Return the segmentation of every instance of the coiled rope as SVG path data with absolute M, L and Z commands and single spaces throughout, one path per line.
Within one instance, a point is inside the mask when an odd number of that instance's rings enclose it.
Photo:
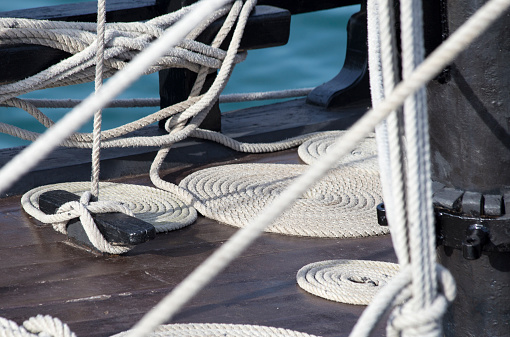
M 376 171 L 348 167 L 333 170 L 298 199 L 291 207 L 269 226 L 264 231 L 297 236 L 332 237 L 344 238 L 351 237 L 363 237 L 387 234 L 389 229 L 378 225 L 376 215 L 376 207 L 381 201 L 379 179 Z M 275 200 L 293 181 L 308 168 L 304 165 L 270 164 L 235 164 L 214 167 L 198 171 L 184 178 L 178 186 L 190 192 L 195 200 L 192 205 L 205 216 L 236 227 L 243 227 L 249 224 L 252 219 Z
M 90 183 L 84 182 L 71 182 L 42 186 L 29 191 L 22 196 L 21 203 L 25 211 L 43 223 L 52 224 L 56 231 L 66 234 L 66 223 L 70 220 L 79 217 L 91 243 L 101 251 L 113 254 L 122 254 L 133 248 L 109 244 L 103 237 L 93 222 L 91 213 L 110 212 L 121 212 L 138 218 L 153 225 L 157 232 L 166 232 L 184 227 L 194 222 L 197 215 L 195 209 L 189 206 L 174 195 L 168 192 L 146 186 L 105 182 L 100 182 L 99 187 L 101 191 L 98 201 L 91 201 L 89 192 Z M 39 209 L 39 198 L 41 194 L 54 190 L 65 190 L 82 197 L 80 202 L 69 202 L 61 206 L 55 214 L 46 214 Z
M 317 180 L 324 176 L 340 157 L 350 151 L 382 120 L 401 105 L 407 96 L 415 92 L 437 74 L 476 38 L 486 30 L 488 26 L 503 14 L 510 5 L 510 0 L 490 0 L 426 59 L 387 96 L 385 100 L 376 106 L 355 124 L 340 140 L 335 143 L 329 155 L 324 157 L 297 179 L 268 207 L 249 225 L 240 230 L 226 243 L 193 272 L 152 310 L 130 331 L 129 336 L 140 336 L 152 331 L 155 327 L 173 317 L 176 312 L 231 261 L 253 242 L 260 232 L 285 210 Z M 114 77 L 104 85 L 95 96 L 86 100 L 24 151 L 0 170 L 0 191 L 3 191 L 62 141 L 79 127 L 98 109 L 103 107 L 138 76 L 162 54 L 164 49 L 183 38 L 184 34 L 164 34 L 162 39 L 142 53 L 148 56 L 143 60 L 136 58 L 127 66 L 126 77 Z M 351 336 L 360 336 L 369 334 L 388 306 L 397 303 L 402 299 L 409 298 L 408 285 L 412 283 L 412 274 L 409 266 L 404 266 L 399 274 L 375 297 L 372 305 L 363 313 L 361 323 L 357 324 Z M 454 297 L 454 284 L 448 272 L 437 266 L 438 294 L 445 294 L 435 298 L 430 307 L 419 311 L 404 311 L 409 320 L 395 319 L 391 326 L 404 329 L 412 325 L 423 326 L 431 322 L 436 326 L 447 304 Z M 182 25 L 199 21 L 225 2 L 212 0 L 198 4 L 193 16 L 187 16 L 181 21 Z M 431 334 L 438 335 L 438 331 L 434 330 Z
M 201 324 L 195 323 L 189 324 L 171 324 L 159 326 L 150 336 L 181 337 L 204 336 L 217 337 L 215 336 L 230 337 L 270 336 L 279 337 L 316 337 L 312 335 L 287 329 L 264 326 L 241 324 L 225 324 L 203 323 Z M 126 336 L 128 332 L 124 332 L 111 337 L 121 337 Z
M 337 167 L 346 166 L 378 171 L 377 152 L 376 142 L 374 136 L 375 135 L 369 135 L 352 150 L 350 154 L 345 156 L 337 163 Z M 308 140 L 299 146 L 298 151 L 298 155 L 303 162 L 310 164 L 314 162 L 322 156 L 327 155 L 328 151 L 338 137 L 342 136 L 346 131 L 334 131 L 332 132 L 328 132 Z
M 315 295 L 326 299 L 343 303 L 359 305 L 368 305 L 378 291 L 388 283 L 399 271 L 399 265 L 392 263 L 375 261 L 353 260 L 329 260 L 309 264 L 301 268 L 296 275 L 298 285 L 306 291 Z

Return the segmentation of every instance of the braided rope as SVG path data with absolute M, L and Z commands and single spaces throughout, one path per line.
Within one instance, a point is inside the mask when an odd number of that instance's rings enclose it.
M 98 250 L 112 254 L 121 254 L 128 251 L 133 247 L 112 245 L 107 242 L 97 228 L 90 213 L 122 212 L 136 217 L 153 225 L 157 232 L 164 232 L 178 229 L 186 226 L 194 222 L 196 218 L 196 212 L 194 208 L 188 206 L 173 194 L 157 189 L 145 186 L 99 182 L 101 193 L 98 202 L 90 202 L 90 183 L 84 182 L 73 182 L 48 185 L 33 189 L 24 194 L 21 200 L 21 204 L 26 212 L 43 223 L 49 223 L 53 224 L 54 229 L 66 235 L 66 225 L 69 220 L 79 217 L 90 241 Z M 39 196 L 45 192 L 59 189 L 68 191 L 77 195 L 81 196 L 80 202 L 69 202 L 61 206 L 55 214 L 46 214 L 39 209 Z
M 197 323 L 190 323 L 188 324 L 174 324 L 162 325 L 158 327 L 150 334 L 147 336 L 176 337 L 191 337 L 195 336 L 224 337 L 248 337 L 252 336 L 291 337 L 316 337 L 312 335 L 287 329 L 265 326 L 238 324 Z M 128 332 L 122 332 L 111 337 L 121 337 L 126 336 Z
M 390 279 L 398 273 L 399 269 L 398 264 L 375 261 L 353 260 L 329 260 L 308 264 L 300 269 L 297 274 L 297 282 L 300 287 L 306 291 L 317 296 L 330 300 L 343 303 L 359 305 L 368 305 L 379 290 L 388 283 Z
M 117 201 L 130 210 L 134 216 L 155 226 L 157 232 L 165 232 L 175 230 L 186 226 L 194 222 L 196 218 L 196 211 L 170 193 L 161 190 L 146 186 L 114 183 L 110 182 L 100 182 L 101 195 L 99 201 L 109 202 L 110 201 Z M 48 191 L 60 189 L 73 193 L 77 195 L 82 195 L 89 187 L 87 182 L 73 182 L 71 183 L 62 183 L 44 186 L 33 189 L 24 194 L 21 201 L 22 205 L 26 212 L 46 223 L 57 222 L 64 221 L 59 218 L 47 216 L 39 210 L 38 199 L 41 194 Z M 96 211 L 96 208 L 91 208 L 92 213 Z
M 343 157 L 338 162 L 337 167 L 348 165 L 353 167 L 376 171 L 378 170 L 377 153 L 376 141 L 375 140 L 374 135 L 370 135 L 358 144 L 354 150 L 352 150 L 350 154 Z M 312 138 L 304 142 L 298 149 L 298 155 L 305 163 L 310 164 L 316 161 L 322 156 L 327 155 L 328 151 L 338 137 L 342 136 L 346 131 L 333 131 Z
M 21 327 L 14 322 L 0 317 L 0 335 L 4 337 L 39 337 L 43 336 L 54 337 L 77 337 L 70 329 L 67 324 L 63 323 L 57 318 L 46 315 L 37 315 L 36 317 L 32 317 L 25 321 Z
M 388 327 L 388 336 L 401 336 L 403 330 L 420 327 L 434 326 L 446 311 L 449 304 L 455 299 L 456 293 L 456 288 L 454 279 L 448 270 L 440 265 L 436 264 L 436 272 L 438 288 L 438 295 L 433 302 L 432 306 L 415 310 L 414 306 L 409 301 L 412 296 L 411 286 L 412 282 L 411 265 L 400 266 L 400 272 L 391 279 L 386 286 L 381 289 L 374 297 L 371 303 L 363 312 L 361 316 L 351 332 L 350 337 L 359 337 L 370 336 L 379 321 L 393 308 L 399 314 L 390 316 Z M 423 335 L 431 335 L 426 333 Z
M 270 226 L 265 231 L 290 235 L 324 237 L 362 237 L 386 234 L 388 229 L 377 224 L 375 207 L 381 200 L 378 174 L 373 171 L 346 167 L 334 170 L 301 197 L 295 204 Z M 269 204 L 298 176 L 306 170 L 305 165 L 266 164 L 238 164 L 215 167 L 197 171 L 181 181 L 179 187 L 189 191 L 195 198 L 194 207 L 205 216 L 236 227 L 244 227 L 265 207 Z
M 104 75 L 109 76 L 114 74 L 116 70 L 122 69 L 139 51 L 143 50 L 156 38 L 160 37 L 164 31 L 192 10 L 198 6 L 194 4 L 174 13 L 162 16 L 143 23 L 138 22 L 105 24 L 99 19 L 97 26 L 85 23 L 61 22 L 42 20 L 34 20 L 15 18 L 0 18 L 0 30 L 2 37 L 0 45 L 15 44 L 37 44 L 59 49 L 73 54 L 72 58 L 63 61 L 41 72 L 22 81 L 0 86 L 0 92 L 3 100 L 37 89 L 87 82 L 94 80 L 95 74 L 94 68 L 97 45 L 101 48 L 101 43 L 97 44 L 96 29 L 100 39 L 105 27 L 104 36 L 105 45 L 104 54 Z M 169 48 L 156 64 L 148 69 L 147 73 L 158 71 L 162 69 L 175 66 L 179 67 L 183 66 L 197 72 L 199 65 L 218 69 L 226 53 L 220 49 L 194 41 L 184 40 L 176 48 Z M 229 12 L 228 6 L 215 11 L 205 23 L 210 23 Z M 208 25 L 201 25 L 193 34 L 198 35 Z M 98 14 L 98 18 L 102 17 L 102 9 Z M 70 75 L 77 76 L 71 79 Z
M 97 44 L 96 57 L 95 80 L 95 91 L 97 92 L 102 86 L 104 75 L 105 41 L 106 9 L 106 0 L 97 0 Z M 95 112 L 93 119 L 93 139 L 91 161 L 92 161 L 91 184 L 91 193 L 95 199 L 99 196 L 100 164 L 101 133 L 102 119 L 102 109 L 100 109 Z

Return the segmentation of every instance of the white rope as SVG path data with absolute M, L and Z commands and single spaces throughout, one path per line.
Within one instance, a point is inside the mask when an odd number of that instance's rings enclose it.
M 84 182 L 73 182 L 48 185 L 30 190 L 22 196 L 21 203 L 26 212 L 43 223 L 52 224 L 56 230 L 64 234 L 66 233 L 66 224 L 69 220 L 79 217 L 91 243 L 100 251 L 116 254 L 124 253 L 133 247 L 122 247 L 110 245 L 102 236 L 93 222 L 90 214 L 109 212 L 121 212 L 138 218 L 153 225 L 158 233 L 179 229 L 193 223 L 197 216 L 195 209 L 189 206 L 179 198 L 165 191 L 145 186 L 104 182 L 100 182 L 101 194 L 97 202 L 89 202 L 90 193 L 87 193 L 90 187 L 90 183 Z M 64 190 L 83 197 L 80 202 L 72 202 L 62 205 L 56 214 L 46 214 L 39 209 L 39 198 L 41 194 L 54 190 Z
M 305 96 L 315 88 L 302 88 L 300 89 L 290 89 L 273 91 L 244 93 L 222 94 L 219 98 L 219 103 L 227 103 L 244 102 L 262 100 L 271 100 L 289 98 L 301 97 Z M 128 99 L 121 99 L 113 100 L 104 107 L 113 108 L 151 107 L 160 106 L 160 98 L 132 98 Z M 23 99 L 24 102 L 31 104 L 38 108 L 73 108 L 82 102 L 82 99 Z M 0 106 L 9 106 L 7 103 L 3 102 Z
M 405 190 L 404 185 L 405 172 L 403 162 L 400 134 L 401 130 L 400 123 L 401 112 L 394 111 L 376 127 L 376 133 L 381 181 L 386 212 L 392 233 L 392 240 L 400 264 L 404 265 L 409 262 L 409 253 L 406 248 L 408 240 L 406 226 Z M 374 105 L 378 104 L 385 96 L 390 94 L 396 83 L 396 67 L 397 63 L 396 56 L 395 25 L 393 15 L 393 2 L 388 0 L 384 2 L 367 3 L 367 18 L 370 24 L 369 49 L 369 60 L 375 64 L 370 69 L 372 92 L 372 100 Z
M 159 326 L 154 332 L 147 336 L 176 337 L 196 337 L 200 336 L 219 337 L 255 337 L 259 336 L 272 337 L 316 337 L 309 334 L 286 329 L 266 326 L 251 325 L 243 324 L 227 324 L 205 323 L 190 323 L 186 324 L 171 324 Z M 122 332 L 111 337 L 123 337 L 127 335 L 127 332 Z
M 398 273 L 399 269 L 398 264 L 376 261 L 354 260 L 329 260 L 309 264 L 301 268 L 296 275 L 297 282 L 300 287 L 308 292 L 320 297 L 333 301 L 350 304 L 359 305 L 368 305 L 377 292 L 388 283 L 389 280 Z
M 345 156 L 337 163 L 337 167 L 347 166 L 369 170 L 378 171 L 377 152 L 376 142 L 373 134 L 367 137 L 360 143 L 356 147 L 350 154 Z M 333 131 L 329 132 L 326 132 L 309 139 L 299 146 L 298 151 L 298 155 L 303 162 L 310 164 L 314 162 L 322 156 L 327 155 L 329 149 L 334 143 L 336 139 L 345 133 L 345 131 Z
M 335 143 L 330 154 L 313 165 L 301 176 L 292 183 L 270 206 L 265 208 L 251 223 L 240 230 L 216 251 L 188 276 L 156 306 L 144 316 L 140 322 L 136 324 L 129 336 L 140 336 L 152 330 L 160 324 L 172 318 L 179 309 L 255 240 L 263 229 L 271 223 L 295 201 L 297 197 L 305 192 L 312 184 L 323 176 L 329 168 L 334 166 L 337 160 L 354 148 L 356 144 L 372 131 L 376 125 L 402 104 L 406 97 L 415 92 L 423 85 L 434 77 L 477 37 L 485 31 L 487 27 L 504 13 L 510 5 L 510 0 L 491 0 L 478 11 L 427 58 L 409 77 L 399 84 L 387 98 L 368 112 L 357 122 L 350 129 L 343 137 Z M 391 281 L 385 289 L 389 288 Z
M 408 265 L 400 268 L 400 272 L 392 278 L 392 280 L 375 295 L 371 303 L 362 314 L 349 336 L 354 337 L 370 336 L 377 324 L 388 311 L 394 306 L 406 302 L 411 298 L 412 294 L 410 287 L 412 282 L 411 267 Z M 391 322 L 390 325 L 399 329 L 424 326 L 441 318 L 447 307 L 454 299 L 456 295 L 455 281 L 448 270 L 440 265 L 436 265 L 438 279 L 437 279 L 439 294 L 434 303 L 434 307 L 432 307 L 417 311 L 405 311 L 405 317 L 401 317 L 396 321 Z M 391 335 L 394 332 L 390 331 Z
M 412 270 L 412 281 L 413 298 L 410 307 L 417 311 L 430 307 L 436 296 L 435 243 L 435 235 L 430 168 L 430 154 L 428 134 L 428 119 L 425 88 L 423 88 L 407 98 L 404 106 L 407 164 L 406 194 L 407 198 L 406 202 L 408 221 L 409 247 Z M 402 52 L 403 68 L 403 79 L 407 78 L 424 58 L 422 10 L 422 0 L 413 0 L 401 3 Z M 434 335 L 438 336 L 442 335 L 442 322 L 438 320 L 430 325 L 402 331 L 405 336 L 422 336 L 425 331 L 435 330 Z
M 192 97 L 185 101 L 163 109 L 137 120 L 113 129 L 102 131 L 100 140 L 104 141 L 124 136 L 129 133 L 138 130 L 160 120 L 168 118 L 185 110 L 202 96 Z M 12 98 L 2 103 L 6 106 L 17 107 L 26 111 L 33 116 L 43 125 L 48 128 L 55 123 L 37 108 L 67 108 L 74 107 L 83 101 L 70 99 L 60 100 L 53 100 L 25 99 Z M 265 148 L 280 148 L 280 145 L 260 145 L 260 147 L 250 144 L 244 145 L 220 133 L 212 134 L 204 130 L 197 129 L 191 133 L 193 137 L 212 140 L 233 148 L 238 147 L 238 151 L 249 152 L 253 151 L 264 152 L 269 150 L 258 150 Z M 156 138 L 136 138 L 103 144 L 102 147 L 131 146 L 161 146 L 174 143 L 177 139 L 167 136 Z M 3 123 L 0 123 L 0 132 L 5 133 L 26 140 L 35 141 L 41 134 Z M 124 99 L 112 101 L 107 107 L 142 107 L 159 105 L 159 99 Z M 60 144 L 61 146 L 87 148 L 92 148 L 92 134 L 86 133 L 76 133 Z M 265 99 L 274 99 L 286 97 L 297 97 L 292 89 L 272 92 L 259 93 Z M 223 95 L 219 98 L 225 97 L 226 101 L 246 101 L 260 97 L 258 92 L 252 97 L 252 93 L 242 94 Z M 299 91 L 308 92 L 310 89 L 295 89 Z M 299 145 L 299 142 L 286 148 Z
M 65 60 L 41 72 L 22 81 L 0 86 L 0 91 L 3 100 L 36 89 L 87 82 L 94 79 L 93 67 L 96 62 L 93 59 L 96 52 L 97 37 L 92 32 L 97 30 L 89 25 L 81 23 L 72 23 L 11 18 L 1 18 L 0 22 L 1 44 L 39 44 L 62 50 L 74 54 L 71 58 Z M 127 61 L 131 60 L 138 52 L 144 49 L 156 38 L 162 35 L 163 31 L 197 5 L 193 5 L 175 13 L 156 18 L 145 23 L 119 23 L 107 25 L 106 34 L 105 66 L 107 67 L 106 76 L 111 76 L 116 70 L 124 68 Z M 225 53 L 219 49 L 215 48 L 193 41 L 183 40 L 177 48 L 169 48 L 156 64 L 147 69 L 148 73 L 172 66 L 183 67 L 198 71 L 198 64 L 218 68 Z M 216 19 L 228 13 L 228 8 L 223 8 L 210 14 Z M 201 31 L 196 29 L 195 35 Z M 207 26 L 201 25 L 202 30 Z
M 62 323 L 58 318 L 53 318 L 50 316 L 37 315 L 36 317 L 32 317 L 25 321 L 22 326 L 19 326 L 14 322 L 0 317 L 0 335 L 4 337 L 40 337 L 44 336 L 53 337 L 77 337 L 70 329 L 67 324 Z
M 193 8 L 193 12 L 186 15 L 172 26 L 157 40 L 145 49 L 136 57 L 121 71 L 111 78 L 95 95 L 91 95 L 34 142 L 0 169 L 0 191 L 4 191 L 8 188 L 18 179 L 32 168 L 53 149 L 88 120 L 94 112 L 102 108 L 141 75 L 145 72 L 146 68 L 156 63 L 157 59 L 164 54 L 166 50 L 181 41 L 191 29 L 210 15 L 227 2 L 227 0 L 211 0 L 198 2 Z
M 101 88 L 104 75 L 104 63 L 105 53 L 104 49 L 105 45 L 106 6 L 106 0 L 97 0 L 97 35 L 96 42 L 97 40 L 96 62 L 95 85 L 95 91 L 97 92 Z M 102 109 L 95 112 L 93 120 L 93 135 L 92 156 L 91 193 L 94 198 L 98 198 L 99 193 L 100 156 L 101 139 Z
M 330 237 L 346 238 L 351 237 L 363 237 L 388 234 L 387 227 L 377 224 L 376 207 L 381 201 L 379 179 L 376 171 L 347 166 L 332 171 L 302 196 L 283 214 L 264 230 L 268 232 L 299 236 Z M 276 164 L 235 164 L 214 167 L 198 171 L 184 178 L 179 185 L 183 189 L 187 190 L 194 198 L 193 206 L 203 215 L 234 227 L 245 227 L 253 218 L 282 193 L 282 191 L 308 168 L 304 165 Z

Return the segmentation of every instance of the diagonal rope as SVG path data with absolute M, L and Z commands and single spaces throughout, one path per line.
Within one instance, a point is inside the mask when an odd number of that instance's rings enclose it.
M 404 80 L 400 83 L 384 101 L 377 105 L 352 126 L 347 133 L 336 142 L 328 156 L 323 157 L 288 187 L 270 206 L 265 208 L 250 224 L 237 232 L 224 244 L 190 274 L 171 292 L 139 321 L 128 336 L 141 336 L 151 331 L 160 324 L 172 318 L 179 309 L 254 241 L 266 226 L 282 213 L 316 181 L 322 177 L 344 155 L 354 148 L 356 144 L 371 132 L 375 127 L 379 123 L 402 104 L 408 96 L 414 93 L 435 76 L 490 25 L 495 20 L 510 7 L 510 0 L 491 0 L 478 11 L 440 46 Z M 385 289 L 390 289 L 391 281 Z

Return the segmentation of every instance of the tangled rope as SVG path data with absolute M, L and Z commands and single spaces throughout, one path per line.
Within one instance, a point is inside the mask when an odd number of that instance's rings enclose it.
M 61 322 L 58 318 L 54 318 L 50 316 L 37 315 L 36 317 L 32 317 L 25 321 L 22 326 L 18 326 L 15 322 L 0 317 L 0 335 L 7 337 L 39 337 L 43 336 L 56 337 L 77 337 L 70 329 L 67 324 Z
M 349 167 L 331 171 L 326 177 L 309 190 L 288 210 L 276 221 L 265 229 L 265 231 L 290 235 L 324 237 L 362 237 L 386 234 L 388 229 L 378 225 L 375 208 L 381 201 L 379 181 L 377 172 Z M 252 218 L 273 201 L 298 176 L 308 168 L 303 165 L 271 164 L 236 164 L 209 168 L 195 172 L 182 180 L 179 186 L 191 193 L 195 200 L 193 206 L 205 216 L 236 227 L 245 227 Z
M 0 23 L 0 45 L 25 44 L 34 44 L 46 46 L 70 53 L 72 56 L 41 72 L 22 81 L 0 86 L 1 101 L 35 90 L 57 86 L 62 86 L 93 81 L 95 77 L 96 52 L 97 46 L 96 31 L 97 27 L 95 23 L 73 22 L 65 22 L 16 18 L 1 18 Z M 141 51 L 145 49 L 167 29 L 180 20 L 186 14 L 196 8 L 198 4 L 193 4 L 178 11 L 143 22 L 119 23 L 108 23 L 105 30 L 104 71 L 105 76 L 111 76 L 118 70 L 122 69 Z M 169 48 L 157 63 L 147 69 L 146 74 L 155 72 L 165 68 L 174 67 L 186 68 L 198 72 L 200 67 L 219 68 L 226 55 L 225 51 L 194 40 L 209 24 L 229 13 L 229 7 L 223 7 L 215 12 L 174 48 Z M 243 59 L 242 55 L 236 59 L 237 63 Z
M 300 287 L 308 292 L 320 297 L 330 300 L 349 304 L 362 305 L 368 305 L 377 292 L 389 282 L 399 271 L 399 265 L 392 263 L 375 261 L 353 260 L 329 260 L 309 264 L 301 268 L 297 274 L 297 282 Z
M 75 182 L 42 186 L 29 191 L 23 195 L 21 202 L 25 211 L 43 223 L 53 224 L 54 229 L 66 235 L 66 225 L 69 220 L 79 217 L 90 241 L 98 250 L 112 254 L 121 254 L 128 251 L 133 247 L 112 245 L 107 242 L 96 227 L 91 214 L 113 212 L 120 212 L 136 217 L 153 225 L 157 232 L 164 232 L 178 229 L 186 226 L 194 222 L 197 216 L 194 208 L 190 207 L 175 196 L 168 192 L 146 186 L 100 182 L 101 193 L 97 202 L 90 202 L 90 183 L 84 182 Z M 80 201 L 69 202 L 61 206 L 55 214 L 46 214 L 39 209 L 39 196 L 45 192 L 60 189 L 82 196 Z

